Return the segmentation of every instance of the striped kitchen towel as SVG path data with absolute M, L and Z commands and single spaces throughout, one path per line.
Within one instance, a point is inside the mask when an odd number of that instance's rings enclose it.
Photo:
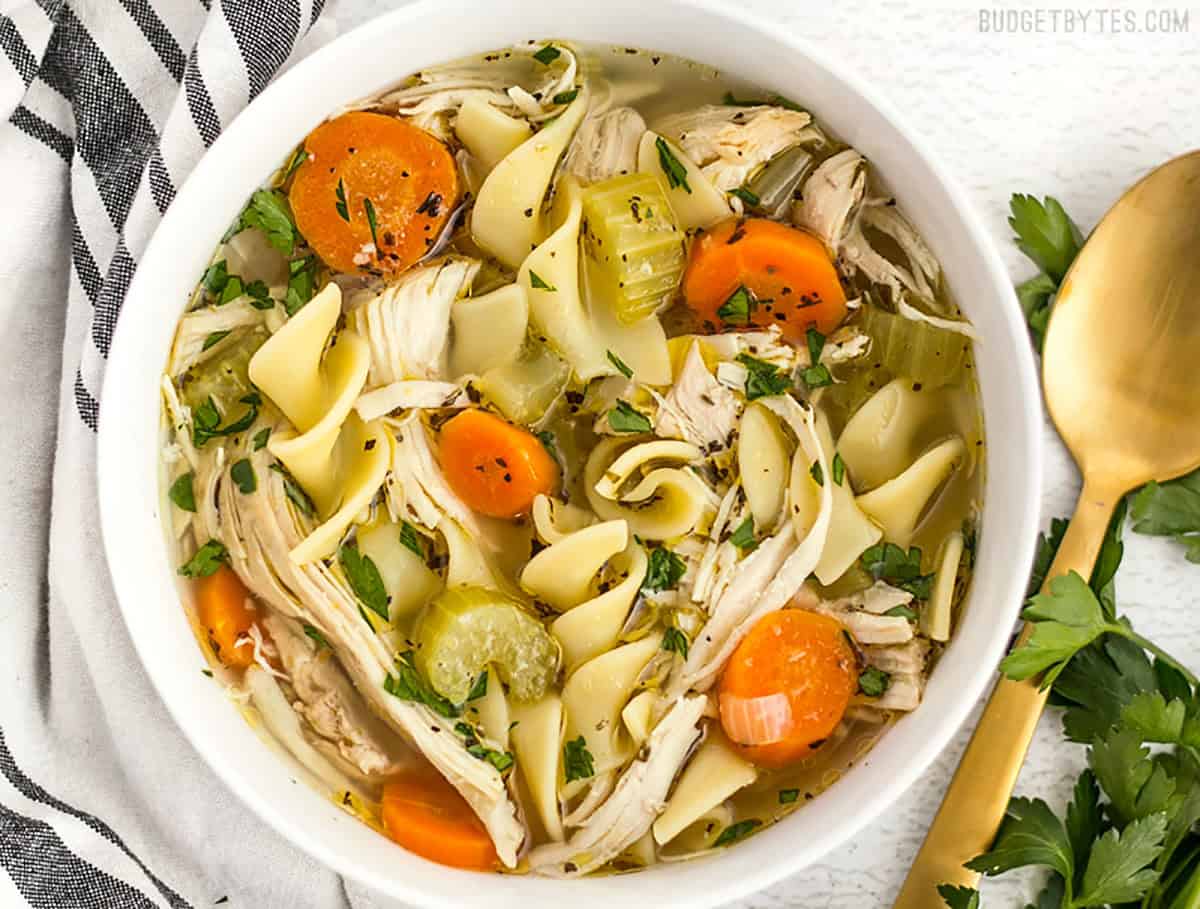
M 0 446 L 0 874 L 0 907 L 286 907 L 372 906 L 373 900 L 309 860 L 245 810 L 201 762 L 164 711 L 135 657 L 113 595 L 101 551 L 94 479 L 97 417 L 105 360 L 124 296 L 148 239 L 188 173 L 221 130 L 284 66 L 333 33 L 326 0 L 0 0 Z

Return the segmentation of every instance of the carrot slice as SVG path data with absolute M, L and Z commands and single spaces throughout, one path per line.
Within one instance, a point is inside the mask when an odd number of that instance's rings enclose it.
M 836 619 L 802 609 L 785 609 L 763 617 L 734 650 L 719 683 L 720 722 L 729 739 L 738 744 L 739 750 L 753 763 L 777 769 L 805 757 L 836 729 L 857 686 L 857 658 L 843 627 Z M 790 710 L 786 721 L 763 722 L 760 710 L 747 709 L 747 702 L 779 707 L 777 695 L 785 696 Z
M 197 579 L 195 589 L 198 618 L 206 630 L 216 656 L 228 667 L 244 669 L 253 663 L 253 646 L 249 643 L 237 647 L 239 638 L 243 639 L 258 618 L 258 611 L 248 591 L 236 573 L 228 565 L 222 565 L 214 574 Z
M 325 122 L 310 133 L 303 144 L 309 155 L 296 171 L 288 195 L 299 231 L 330 268 L 345 272 L 364 270 L 398 272 L 412 265 L 433 245 L 457 202 L 459 192 L 457 166 L 447 147 L 432 135 L 402 119 L 378 113 L 354 111 Z
M 778 325 L 787 339 L 801 343 L 810 327 L 827 335 L 841 323 L 846 313 L 846 298 L 834 266 L 821 240 L 803 231 L 768 219 L 739 219 L 723 222 L 696 237 L 681 287 L 685 303 L 702 320 L 709 332 L 731 327 Z
M 558 465 L 538 439 L 529 432 L 485 411 L 466 410 L 450 420 L 441 431 L 439 450 L 441 465 L 450 486 L 469 508 L 492 517 L 510 518 L 529 512 L 538 493 L 551 493 L 558 481 Z
M 430 767 L 406 771 L 383 786 L 381 811 L 383 826 L 389 838 L 418 855 L 435 862 L 454 867 L 473 870 L 492 870 L 498 861 L 495 848 L 484 826 L 465 800 L 441 775 Z

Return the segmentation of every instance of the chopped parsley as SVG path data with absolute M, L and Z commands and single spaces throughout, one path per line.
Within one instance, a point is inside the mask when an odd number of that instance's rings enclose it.
M 375 248 L 377 255 L 380 249 L 377 231 L 377 220 L 375 208 L 372 200 L 368 197 L 364 197 L 363 204 L 364 209 L 370 230 L 373 244 Z
M 727 324 L 746 324 L 750 322 L 753 313 L 757 306 L 757 301 L 747 288 L 739 286 L 717 310 L 718 317 Z
M 269 310 L 274 308 L 275 302 L 270 295 L 268 286 L 261 280 L 256 280 L 245 286 L 244 291 L 249 298 L 250 305 L 259 310 Z
M 193 442 L 196 447 L 202 447 L 209 439 L 219 436 L 227 436 L 246 431 L 258 418 L 258 409 L 262 402 L 260 397 L 255 391 L 240 397 L 239 402 L 247 405 L 247 410 L 241 417 L 225 426 L 220 426 L 221 415 L 211 396 L 199 405 L 192 414 L 193 426 Z
M 536 436 L 548 453 L 557 460 L 558 456 L 554 434 L 548 430 L 541 430 L 536 433 Z
M 548 65 L 557 59 L 561 54 L 560 50 L 554 46 L 548 44 L 532 55 L 533 59 L 544 65 Z
M 742 186 L 730 190 L 729 194 L 739 199 L 747 205 L 751 207 L 756 207 L 760 205 L 760 199 L 758 195 L 746 187 Z
M 835 484 L 839 486 L 843 485 L 845 474 L 845 465 L 840 453 L 835 452 L 832 464 L 832 477 Z
M 552 103 L 557 104 L 568 104 L 576 99 L 579 93 L 579 88 L 577 87 L 567 91 L 560 92 L 553 96 Z
M 309 153 L 302 147 L 298 147 L 294 152 L 285 168 L 284 172 L 281 179 L 285 181 L 293 175 L 300 165 L 308 159 Z
M 230 469 L 230 476 L 242 494 L 251 494 L 257 490 L 257 478 L 252 465 L 248 459 L 243 458 L 234 463 Z
M 399 536 L 401 544 L 403 545 L 424 561 L 426 557 L 420 534 L 416 530 L 408 521 L 402 522 Z
M 397 655 L 394 665 L 395 675 L 388 673 L 383 686 L 385 691 L 397 698 L 426 705 L 436 713 L 447 718 L 457 718 L 462 711 L 447 699 L 436 692 L 428 682 L 420 675 L 412 661 L 411 651 Z
M 484 697 L 487 691 L 488 683 L 488 671 L 486 668 L 476 679 L 466 699 L 469 702 Z
M 255 192 L 241 218 L 241 225 L 260 229 L 266 236 L 271 245 L 285 255 L 290 255 L 293 251 L 299 236 L 284 194 L 280 191 L 259 189 Z
M 229 278 L 226 260 L 219 260 L 208 267 L 202 280 L 205 291 L 216 297 L 220 296 Z
M 350 223 L 350 217 L 343 179 L 340 176 L 338 182 L 335 192 L 336 200 L 335 205 L 335 209 L 337 213 L 346 223 Z
M 909 606 L 903 605 L 898 605 L 884 612 L 883 615 L 890 617 L 902 617 L 910 621 L 916 621 L 918 618 L 918 613 Z
M 907 552 L 895 544 L 888 542 L 881 542 L 866 549 L 860 558 L 861 564 L 873 577 L 912 594 L 916 599 L 928 599 L 932 589 L 933 574 L 921 574 L 922 553 L 918 547 L 911 547 Z
M 754 533 L 753 516 L 747 516 L 745 520 L 737 527 L 729 537 L 728 541 L 744 553 L 752 551 L 759 545 Z
M 743 352 L 735 358 L 746 368 L 745 392 L 748 400 L 784 394 L 793 387 L 790 377 L 774 364 L 759 359 Z
M 826 340 L 825 336 L 815 329 L 811 328 L 806 332 L 807 344 L 810 355 L 810 365 L 802 371 L 801 376 L 806 385 L 811 389 L 833 385 L 833 379 L 828 367 L 820 362 L 820 358 L 825 346 Z
M 686 563 L 683 558 L 664 546 L 659 546 L 649 552 L 647 572 L 640 589 L 651 591 L 663 591 L 673 589 L 678 585 L 686 570 Z
M 200 547 L 192 557 L 184 565 L 179 568 L 179 574 L 185 577 L 194 578 L 208 577 L 216 572 L 228 559 L 228 553 L 226 548 L 219 540 L 210 539 Z
M 762 825 L 762 821 L 755 818 L 750 818 L 731 824 L 722 831 L 713 844 L 713 848 L 719 848 L 733 843 L 743 838 L 757 828 Z
M 455 731 L 464 737 L 464 742 L 467 752 L 478 759 L 486 761 L 502 773 L 513 766 L 514 760 L 511 754 L 488 748 L 481 743 L 474 727 L 465 721 L 460 721 L 455 724 Z
M 607 415 L 609 424 L 614 432 L 625 433 L 643 433 L 648 432 L 653 428 L 650 419 L 627 402 L 619 399 Z
M 799 789 L 792 788 L 782 789 L 778 791 L 778 802 L 782 805 L 795 803 L 798 799 L 800 794 Z
M 688 658 L 689 648 L 689 642 L 687 637 L 680 629 L 673 627 L 668 627 L 665 632 L 661 644 L 661 649 L 670 652 L 678 653 L 684 659 Z
M 306 304 L 312 299 L 315 291 L 317 261 L 315 255 L 289 261 L 289 281 L 284 303 L 285 310 L 289 317 L 293 316 Z
M 168 491 L 168 497 L 173 504 L 182 510 L 195 513 L 196 509 L 193 484 L 194 480 L 194 472 L 188 472 L 178 477 L 171 485 Z
M 859 674 L 859 691 L 864 695 L 871 698 L 880 697 L 889 689 L 892 675 L 874 666 L 869 666 Z
M 661 136 L 656 138 L 655 145 L 658 155 L 660 166 L 667 179 L 668 185 L 671 189 L 682 187 L 689 195 L 692 191 L 688 182 L 687 169 L 674 153 L 666 141 Z
M 205 339 L 201 347 L 202 352 L 208 350 L 215 345 L 228 336 L 232 332 L 229 330 L 222 330 L 210 333 Z
M 285 495 L 301 513 L 308 517 L 315 516 L 315 507 L 309 496 L 291 475 L 282 464 L 275 462 L 270 465 L 270 469 L 280 474 L 283 480 Z
M 819 488 L 824 486 L 824 473 L 820 461 L 815 461 L 811 464 L 810 471 L 810 475 Z
M 271 427 L 265 427 L 252 437 L 252 449 L 257 452 L 265 447 L 269 439 L 271 432 Z
M 581 734 L 578 738 L 564 743 L 563 756 L 565 782 L 569 783 L 575 780 L 591 778 L 595 773 L 593 757 L 587 746 L 586 739 Z
M 606 351 L 608 361 L 627 379 L 632 379 L 633 375 L 632 369 L 618 356 L 612 350 Z
M 530 270 L 529 275 L 530 283 L 532 288 L 555 292 L 557 288 L 549 284 L 535 272 Z
M 348 582 L 355 595 L 366 607 L 386 621 L 389 621 L 389 606 L 390 598 L 386 591 L 380 573 L 370 557 L 360 552 L 356 544 L 351 543 L 340 546 L 338 554 L 341 566 Z
M 723 97 L 722 103 L 727 106 L 749 107 L 764 106 L 776 106 L 795 111 L 804 110 L 798 104 L 778 94 L 771 95 L 768 99 L 757 100 L 753 99 L 740 99 L 734 96 L 732 92 L 727 91 Z
M 244 292 L 242 281 L 238 276 L 228 276 L 220 294 L 215 301 L 217 306 L 223 306 L 239 298 Z

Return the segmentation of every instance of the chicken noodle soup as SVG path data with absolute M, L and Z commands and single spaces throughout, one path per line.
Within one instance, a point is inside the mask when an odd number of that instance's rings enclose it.
M 542 40 L 428 70 L 320 124 L 250 201 L 219 246 L 179 326 L 164 377 L 164 485 L 181 574 L 210 670 L 333 799 L 414 853 L 451 866 L 565 877 L 636 868 L 724 849 L 812 799 L 870 747 L 897 716 L 916 709 L 970 577 L 983 468 L 982 428 L 972 369 L 971 330 L 946 292 L 939 265 L 860 153 L 826 132 L 800 104 L 738 83 L 694 63 L 646 52 Z

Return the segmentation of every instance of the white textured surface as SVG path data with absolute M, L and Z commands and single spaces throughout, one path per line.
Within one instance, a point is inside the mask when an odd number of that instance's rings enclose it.
M 1177 35 L 1100 31 L 1097 10 L 1115 5 L 1141 20 L 1147 4 L 1072 4 L 1073 8 L 1095 11 L 1087 33 L 996 34 L 979 32 L 979 4 L 923 10 L 901 0 L 850 4 L 802 4 L 792 0 L 737 0 L 743 6 L 816 43 L 873 82 L 920 129 L 977 206 L 1016 279 L 1033 271 L 1012 246 L 1006 220 L 1010 193 L 1055 194 L 1086 232 L 1126 186 L 1165 159 L 1200 146 L 1200 126 L 1194 114 L 1194 89 L 1200 82 L 1200 6 L 1157 4 L 1188 12 L 1190 31 Z M 745 908 L 857 909 L 890 905 L 968 736 L 964 729 L 953 746 L 885 818 L 819 864 L 738 905 Z M 1190 566 L 1167 543 L 1130 536 L 1118 584 L 1121 600 L 1139 628 L 1154 638 L 1170 635 L 1172 651 L 1191 665 L 1200 664 L 1200 613 L 1188 592 L 1200 578 L 1200 568 Z M 1082 764 L 1082 749 L 1061 742 L 1057 716 L 1044 719 L 1019 785 L 1019 792 L 1042 795 L 1059 808 Z M 1070 513 L 1078 480 L 1069 457 L 1048 425 L 1045 518 Z M 1012 906 L 1033 895 L 1034 883 L 1013 875 L 985 885 L 985 901 L 991 906 Z M 342 30 L 398 5 L 384 0 L 339 0 L 337 15 Z M 377 902 L 352 887 L 356 905 Z

